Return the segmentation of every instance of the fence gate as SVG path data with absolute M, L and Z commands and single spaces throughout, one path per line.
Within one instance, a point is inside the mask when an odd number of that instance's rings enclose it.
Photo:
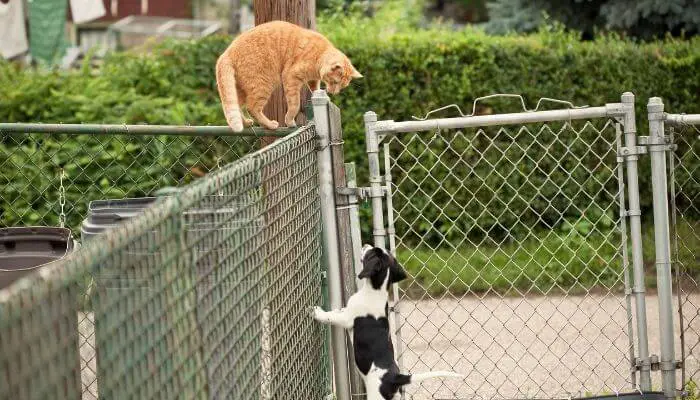
M 647 338 L 637 161 L 638 155 L 633 94 L 625 93 L 621 102 L 598 107 L 573 107 L 544 111 L 526 110 L 513 114 L 474 115 L 479 98 L 470 116 L 400 122 L 378 120 L 373 112 L 365 114 L 375 245 L 388 245 L 413 279 L 406 288 L 394 288 L 393 321 L 398 362 L 402 370 L 413 372 L 447 369 L 466 374 L 465 380 L 438 379 L 407 387 L 404 398 L 425 399 L 504 398 L 562 398 L 651 388 Z M 386 200 L 386 225 L 383 209 Z
M 700 114 L 690 115 L 665 114 L 664 120 L 669 141 L 675 145 L 674 151 L 669 158 L 669 181 L 671 204 L 671 250 L 674 267 L 676 290 L 680 324 L 678 353 L 683 366 L 680 376 L 680 387 L 683 392 L 697 392 L 697 384 L 700 379 L 700 297 L 698 293 L 700 289 L 699 273 L 700 269 L 700 256 L 697 252 L 700 246 L 700 171 L 697 167 L 700 163 Z

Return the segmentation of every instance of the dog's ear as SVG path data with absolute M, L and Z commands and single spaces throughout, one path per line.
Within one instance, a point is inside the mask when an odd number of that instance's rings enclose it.
M 407 274 L 402 266 L 394 259 L 393 259 L 390 265 L 390 270 L 389 268 L 390 273 L 389 282 L 391 284 L 399 282 L 407 278 Z

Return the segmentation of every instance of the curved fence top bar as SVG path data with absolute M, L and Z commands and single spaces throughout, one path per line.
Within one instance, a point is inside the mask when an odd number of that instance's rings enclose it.
M 666 122 L 672 125 L 700 125 L 700 114 L 666 114 Z
M 227 126 L 187 126 L 165 125 L 127 125 L 83 124 L 54 124 L 32 123 L 0 123 L 0 133 L 41 133 L 64 134 L 100 134 L 123 135 L 169 135 L 192 136 L 228 136 L 281 137 L 293 132 L 298 128 L 283 128 L 273 131 L 255 127 L 247 128 L 240 132 L 234 132 Z
M 499 125 L 560 121 L 600 118 L 620 116 L 624 105 L 617 103 L 613 103 L 605 106 L 584 108 L 513 113 L 437 119 L 418 121 L 405 121 L 397 122 L 392 120 L 378 121 L 374 126 L 374 130 L 379 133 L 395 133 L 424 131 L 436 129 L 453 129 Z

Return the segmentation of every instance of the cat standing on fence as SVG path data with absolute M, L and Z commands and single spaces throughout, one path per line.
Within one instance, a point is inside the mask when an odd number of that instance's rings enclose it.
M 319 33 L 282 21 L 274 21 L 259 25 L 237 37 L 218 59 L 216 66 L 216 76 L 218 89 L 227 123 L 236 132 L 242 131 L 243 127 L 252 125 L 253 121 L 242 115 L 241 106 L 245 105 L 250 115 L 264 127 L 273 130 L 279 128 L 279 123 L 266 117 L 262 111 L 275 88 L 282 84 L 287 104 L 287 110 L 284 123 L 289 127 L 297 126 L 294 120 L 300 109 L 300 91 L 306 83 L 312 91 L 320 89 L 320 81 L 324 82 L 329 93 L 336 94 L 349 85 L 351 79 L 363 77 L 354 67 L 347 56 L 333 46 L 331 42 Z

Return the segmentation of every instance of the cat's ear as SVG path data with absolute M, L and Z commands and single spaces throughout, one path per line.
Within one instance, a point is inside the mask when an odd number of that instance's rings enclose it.
M 363 78 L 363 75 L 353 67 L 352 68 L 352 72 L 351 77 L 356 79 L 357 78 Z
M 320 70 L 320 74 L 322 78 L 326 76 L 328 74 L 332 72 L 335 72 L 341 69 L 342 69 L 342 65 L 340 63 L 336 62 L 336 63 L 327 64 L 322 66 Z

